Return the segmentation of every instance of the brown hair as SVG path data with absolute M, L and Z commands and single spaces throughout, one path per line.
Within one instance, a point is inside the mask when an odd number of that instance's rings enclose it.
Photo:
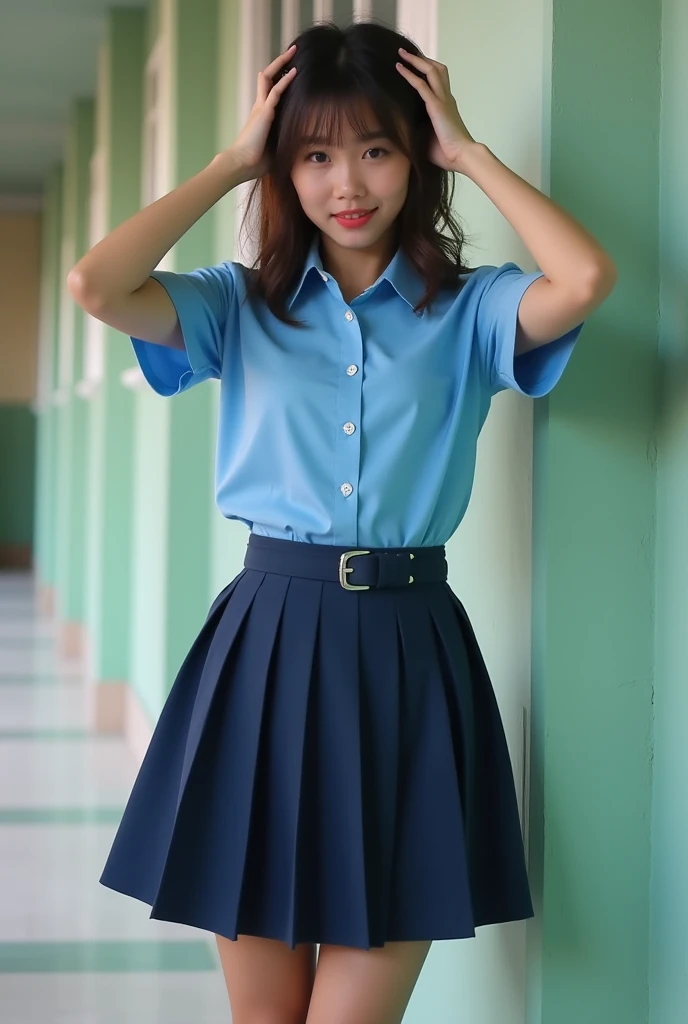
M 304 212 L 291 179 L 291 169 L 306 134 L 327 137 L 335 146 L 341 138 L 343 114 L 356 134 L 363 135 L 371 126 L 362 125 L 362 109 L 371 109 L 383 133 L 411 160 L 408 196 L 396 222 L 398 244 L 425 283 L 425 292 L 416 309 L 426 308 L 443 288 L 460 290 L 460 274 L 470 271 L 461 263 L 465 235 L 452 211 L 454 176 L 431 162 L 428 152 L 434 131 L 423 100 L 396 70 L 399 46 L 419 55 L 420 51 L 407 37 L 373 22 L 357 22 L 343 30 L 331 24 L 317 25 L 299 35 L 294 59 L 284 69 L 284 74 L 295 64 L 298 73 L 280 100 L 266 145 L 271 170 L 254 184 L 245 216 L 259 199 L 259 255 L 248 283 L 253 292 L 263 298 L 274 315 L 287 324 L 300 325 L 287 314 L 287 299 L 297 282 L 317 229 Z

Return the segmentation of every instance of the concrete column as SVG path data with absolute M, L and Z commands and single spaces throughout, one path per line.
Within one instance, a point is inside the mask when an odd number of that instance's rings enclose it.
M 105 328 L 104 371 L 100 387 L 90 401 L 88 429 L 89 439 L 88 467 L 89 525 L 86 571 L 94 725 L 102 731 L 120 731 L 123 727 L 126 686 L 130 670 L 130 604 L 133 504 L 133 404 L 131 392 L 122 385 L 121 374 L 135 363 L 130 343 L 120 332 Z M 142 91 L 147 17 L 142 9 L 120 8 L 109 11 L 107 26 L 106 65 L 103 81 L 105 96 L 98 97 L 103 109 L 101 127 L 106 154 L 108 188 L 106 230 L 111 230 L 139 209 L 141 186 Z
M 61 401 L 56 408 L 57 428 L 57 461 L 56 531 L 59 541 L 56 559 L 58 602 L 61 621 L 60 646 L 64 657 L 80 657 L 85 650 L 84 615 L 84 588 L 86 520 L 87 404 L 76 395 L 74 386 L 80 377 L 83 360 L 84 313 L 63 290 L 69 268 L 86 250 L 90 158 L 93 150 L 94 106 L 92 98 L 74 102 L 69 128 L 65 166 L 63 237 L 70 241 L 63 249 L 60 269 L 63 303 L 69 303 L 69 315 L 61 317 L 60 360 L 68 376 L 59 389 Z

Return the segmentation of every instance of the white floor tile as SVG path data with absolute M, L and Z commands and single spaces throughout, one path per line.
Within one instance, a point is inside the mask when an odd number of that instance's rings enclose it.
M 31 740 L 5 741 L 0 743 L 0 807 L 7 808 L 21 807 L 86 806 L 112 807 L 122 805 L 129 793 L 136 774 L 136 767 L 132 756 L 123 738 L 110 737 L 75 741 L 49 741 Z
M 39 616 L 32 581 L 24 574 L 0 574 L 0 807 L 6 823 L 0 825 L 0 942 L 206 941 L 218 969 L 214 971 L 135 973 L 0 973 L 0 1022 L 11 1024 L 231 1024 L 230 1008 L 212 934 L 151 919 L 149 906 L 100 886 L 99 879 L 117 826 L 114 822 L 16 824 L 16 817 L 24 812 L 78 808 L 123 808 L 136 775 L 136 764 L 124 741 L 119 737 L 55 738 L 11 738 L 12 731 L 32 732 L 89 729 L 88 712 L 82 664 L 58 662 L 57 623 Z
M 20 683 L 13 685 L 0 682 L 0 719 L 3 730 L 22 729 L 32 729 L 87 728 L 87 705 L 83 687 L 69 684 L 48 684 Z
M 232 1024 L 229 1003 L 220 970 L 211 973 L 189 974 L 136 974 L 10 975 L 0 976 L 0 1004 L 3 1024 L 28 1024 L 33 1021 L 42 1024 Z

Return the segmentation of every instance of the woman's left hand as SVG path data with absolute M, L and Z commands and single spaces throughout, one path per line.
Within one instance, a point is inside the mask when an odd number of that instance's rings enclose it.
M 460 115 L 456 101 L 451 91 L 448 68 L 444 65 L 424 57 L 419 57 L 401 48 L 399 52 L 404 61 L 426 76 L 427 82 L 399 62 L 396 66 L 399 72 L 417 91 L 425 102 L 427 111 L 435 131 L 435 137 L 430 148 L 430 160 L 445 170 L 461 171 L 461 157 L 467 148 L 475 143 Z

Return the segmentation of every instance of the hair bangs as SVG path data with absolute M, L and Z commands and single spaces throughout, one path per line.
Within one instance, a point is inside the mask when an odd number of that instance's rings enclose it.
M 347 75 L 348 81 L 334 82 L 327 92 L 313 90 L 312 94 L 299 97 L 300 101 L 291 103 L 285 111 L 275 151 L 276 163 L 285 173 L 289 172 L 299 152 L 305 147 L 325 146 L 330 147 L 342 147 L 346 124 L 362 140 L 384 136 L 408 155 L 408 150 L 401 128 L 404 117 L 400 109 L 394 117 L 388 97 L 373 85 L 367 89 Z

